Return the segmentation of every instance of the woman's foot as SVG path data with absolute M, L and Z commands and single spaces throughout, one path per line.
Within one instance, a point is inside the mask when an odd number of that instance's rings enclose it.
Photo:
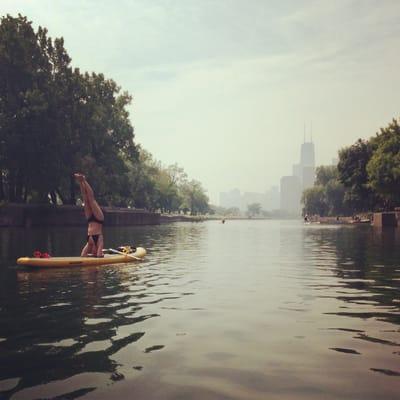
M 79 173 L 75 173 L 74 175 L 75 179 L 79 182 L 83 182 L 85 180 L 85 176 L 84 175 Z

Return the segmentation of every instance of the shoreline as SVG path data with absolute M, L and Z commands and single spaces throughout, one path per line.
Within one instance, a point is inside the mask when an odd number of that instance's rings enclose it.
M 66 205 L 6 203 L 0 205 L 0 227 L 18 227 L 22 228 L 41 227 L 78 227 L 87 225 L 82 206 Z M 105 217 L 105 226 L 126 226 L 149 225 L 157 225 L 176 222 L 202 222 L 211 220 L 220 221 L 223 219 L 227 220 L 269 220 L 272 218 L 251 217 L 226 217 L 207 215 L 164 214 L 157 212 L 152 212 L 141 209 L 133 209 L 117 207 L 102 207 Z
M 20 227 L 24 228 L 37 227 L 48 227 L 65 226 L 69 227 L 78 226 L 86 226 L 87 222 L 84 216 L 83 207 L 70 205 L 30 204 L 19 204 L 9 203 L 0 206 L 0 227 Z M 123 226 L 146 225 L 156 225 L 160 224 L 160 214 L 143 210 L 112 207 L 102 207 L 105 216 L 106 226 Z

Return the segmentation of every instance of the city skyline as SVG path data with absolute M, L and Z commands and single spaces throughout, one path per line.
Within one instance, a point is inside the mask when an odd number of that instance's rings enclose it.
M 304 135 L 304 142 L 301 144 L 299 162 L 292 165 L 292 175 L 285 175 L 281 177 L 279 187 L 277 185 L 271 186 L 263 192 L 253 192 L 245 191 L 242 193 L 240 189 L 236 188 L 220 193 L 219 198 L 219 206 L 226 208 L 237 208 L 244 212 L 250 204 L 258 203 L 264 211 L 274 211 L 279 210 L 287 214 L 299 214 L 301 211 L 301 200 L 302 192 L 314 185 L 316 168 L 315 161 L 316 156 L 314 143 L 311 136 L 309 141 L 306 140 L 306 135 Z
M 297 159 L 298 149 L 303 140 L 303 122 L 307 123 L 307 136 L 311 133 L 318 148 L 316 165 L 329 165 L 340 148 L 351 145 L 359 138 L 368 138 L 399 115 L 398 107 L 400 88 L 396 67 L 399 56 L 393 49 L 397 47 L 399 2 L 386 0 L 378 4 L 371 0 L 323 4 L 312 0 L 251 1 L 189 1 L 121 2 L 117 8 L 112 2 L 87 0 L 79 8 L 64 0 L 55 2 L 47 0 L 2 0 L 2 14 L 25 15 L 35 26 L 47 27 L 51 38 L 62 37 L 73 64 L 83 71 L 102 73 L 133 95 L 130 118 L 135 129 L 135 140 L 165 165 L 177 163 L 192 177 L 200 181 L 207 190 L 212 203 L 217 204 L 219 192 L 234 187 L 250 192 L 262 187 L 278 184 L 281 176 L 293 174 L 290 160 Z

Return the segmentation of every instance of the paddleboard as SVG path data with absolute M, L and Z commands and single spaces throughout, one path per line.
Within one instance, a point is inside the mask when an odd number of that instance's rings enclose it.
M 143 259 L 146 254 L 146 250 L 141 247 L 137 247 L 135 253 L 125 254 L 116 254 L 111 255 L 107 254 L 102 258 L 92 257 L 56 257 L 44 258 L 24 257 L 18 258 L 17 263 L 19 265 L 42 268 L 71 267 L 94 266 L 109 265 L 119 263 L 129 263 Z

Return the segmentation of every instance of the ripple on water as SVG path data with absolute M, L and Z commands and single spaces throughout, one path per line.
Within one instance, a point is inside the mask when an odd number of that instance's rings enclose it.
M 303 398 L 309 400 L 324 398 L 362 398 L 366 400 L 381 398 L 396 398 L 393 388 L 399 380 L 399 315 L 400 245 L 398 237 L 388 241 L 367 230 L 315 227 L 306 230 L 303 225 L 288 221 L 231 221 L 223 226 L 214 222 L 114 230 L 114 242 L 130 242 L 131 237 L 151 248 L 146 262 L 136 266 L 79 269 L 57 273 L 24 273 L 24 277 L 6 286 L 6 296 L 0 297 L 0 317 L 3 323 L 0 331 L 0 391 L 10 391 L 13 400 L 28 398 L 75 398 L 87 396 L 94 399 L 104 390 L 104 398 L 119 398 L 119 388 L 125 388 L 130 396 L 134 391 L 149 399 L 157 389 L 162 395 L 171 389 L 171 398 L 202 398 L 243 400 L 273 398 Z
M 85 324 L 88 325 L 95 325 L 107 323 L 112 321 L 112 319 L 108 318 L 86 318 L 84 321 Z

